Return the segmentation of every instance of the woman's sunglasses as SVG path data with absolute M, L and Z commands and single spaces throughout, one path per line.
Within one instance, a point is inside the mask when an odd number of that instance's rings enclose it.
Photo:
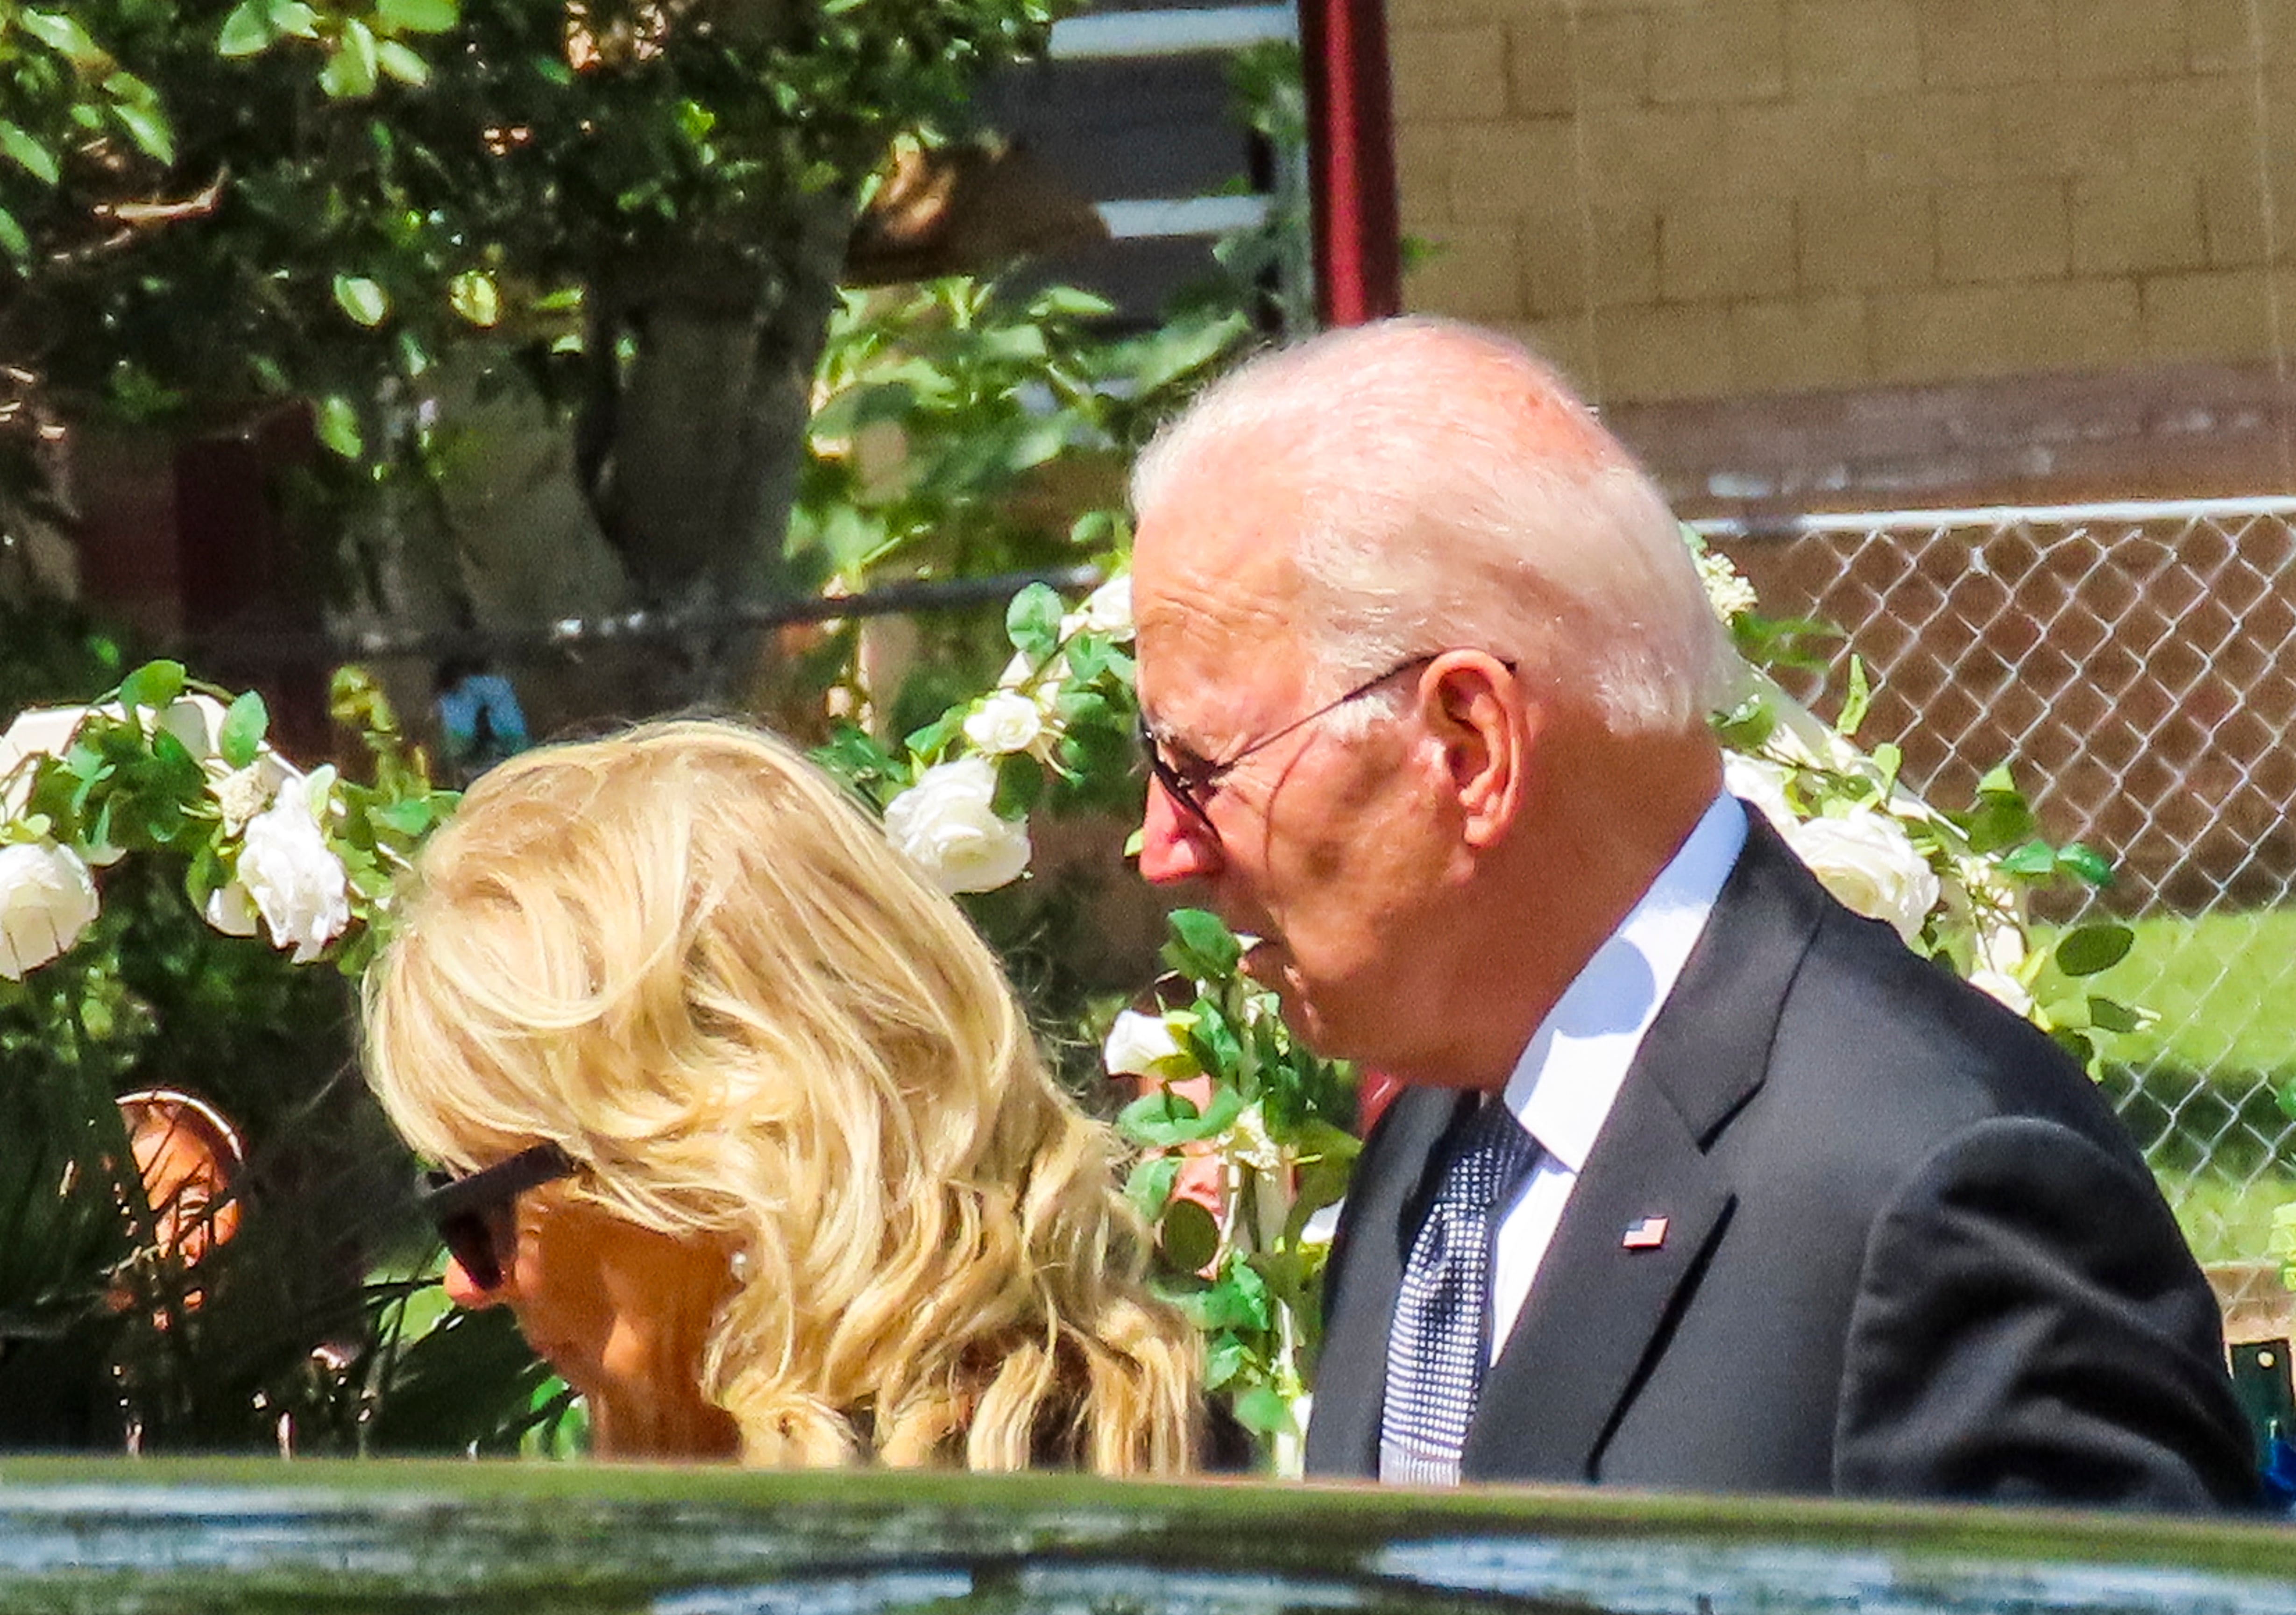
M 454 1259 L 474 1285 L 486 1291 L 499 1288 L 515 1249 L 514 1201 L 524 1191 L 573 1175 L 578 1165 L 558 1145 L 545 1142 L 464 1177 L 437 1170 L 425 1175 L 426 1190 L 418 1201 Z

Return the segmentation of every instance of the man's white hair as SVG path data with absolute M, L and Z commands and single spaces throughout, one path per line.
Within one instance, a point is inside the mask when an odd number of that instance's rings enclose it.
M 1480 648 L 1521 661 L 1527 676 L 1585 696 L 1616 734 L 1679 731 L 1704 719 L 1728 689 L 1726 645 L 1675 521 L 1654 484 L 1553 370 L 1517 343 L 1464 324 L 1415 316 L 1336 331 L 1256 358 L 1215 384 L 1158 435 L 1136 463 L 1131 486 L 1135 512 L 1145 523 L 1183 483 L 1226 480 L 1288 491 L 1303 514 L 1293 545 L 1303 637 L 1324 698 L 1416 655 L 1454 647 Z

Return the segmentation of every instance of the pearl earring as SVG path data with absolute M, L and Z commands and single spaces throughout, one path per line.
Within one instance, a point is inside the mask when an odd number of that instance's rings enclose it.
M 750 1272 L 750 1254 L 744 1250 L 735 1250 L 729 1256 L 728 1264 L 733 1280 L 738 1284 L 747 1284 Z

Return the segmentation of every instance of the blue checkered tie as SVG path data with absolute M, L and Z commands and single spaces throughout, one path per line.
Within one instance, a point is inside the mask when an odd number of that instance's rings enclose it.
M 1494 1095 L 1483 1101 L 1457 1132 L 1456 1147 L 1404 1271 L 1391 1327 L 1381 1435 L 1380 1478 L 1390 1482 L 1455 1486 L 1488 1351 L 1487 1325 L 1496 1210 L 1505 1207 L 1539 1156 L 1539 1147 Z

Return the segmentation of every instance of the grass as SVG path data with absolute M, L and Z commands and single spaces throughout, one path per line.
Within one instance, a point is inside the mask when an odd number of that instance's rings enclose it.
M 2296 1127 L 2272 1097 L 2274 1088 L 2296 1078 L 2296 907 L 2195 916 L 2159 916 L 2135 921 L 2137 941 L 2121 963 L 2091 979 L 2096 991 L 2158 1016 L 2146 1029 L 2112 1039 L 2106 1084 L 2153 1164 L 2196 1251 L 2206 1262 L 2263 1258 L 2275 1209 L 2296 1199 Z

